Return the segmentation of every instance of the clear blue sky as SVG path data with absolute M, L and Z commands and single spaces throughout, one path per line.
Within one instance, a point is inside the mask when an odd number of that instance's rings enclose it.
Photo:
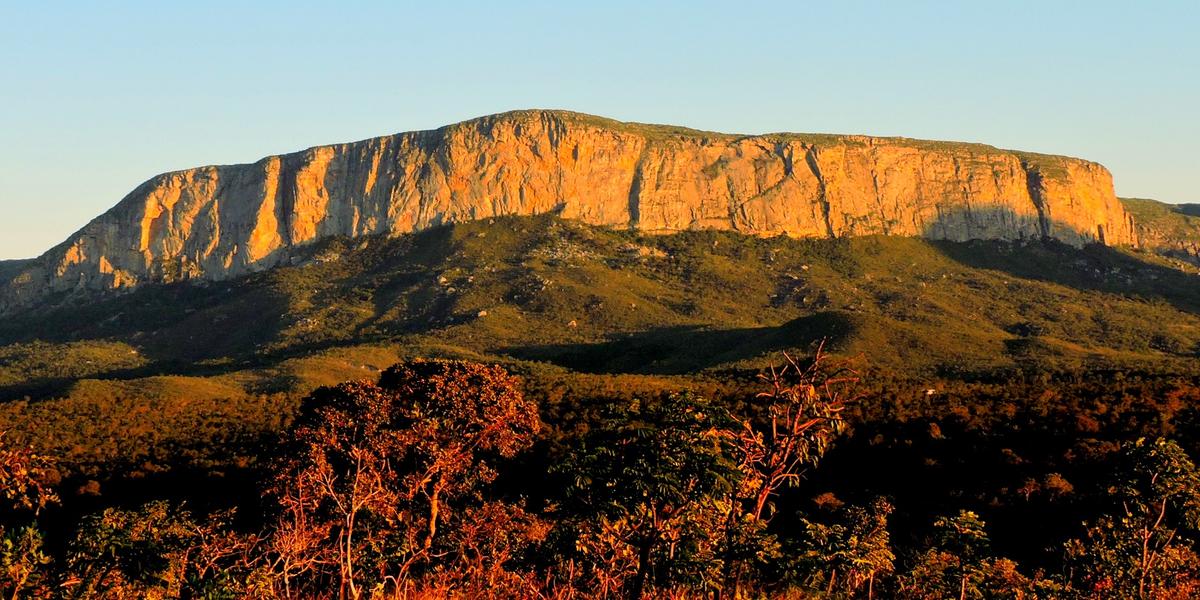
M 745 133 L 780 131 L 862 133 L 970 141 L 1095 159 L 1114 171 L 1118 194 L 1200 202 L 1200 0 L 1164 2 L 861 2 L 649 1 L 557 2 L 402 3 L 204 2 L 69 3 L 0 1 L 0 259 L 33 256 L 60 241 L 155 173 L 204 164 L 243 162 L 308 146 L 425 128 L 509 109 L 537 107 L 565 108 L 622 119 Z

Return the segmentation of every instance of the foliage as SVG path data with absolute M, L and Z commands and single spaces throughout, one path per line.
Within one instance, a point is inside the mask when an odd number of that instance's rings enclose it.
M 720 366 L 764 366 L 773 352 L 806 349 L 807 342 L 832 335 L 831 349 L 851 355 L 864 351 L 874 363 L 897 371 L 1012 366 L 1033 360 L 1052 367 L 1102 364 L 1180 363 L 1200 340 L 1200 323 L 1194 313 L 1200 302 L 1191 275 L 1151 257 L 1108 248 L 1073 248 L 1055 243 L 943 242 L 883 237 L 825 240 L 752 237 L 729 232 L 698 231 L 659 237 L 595 227 L 547 216 L 497 219 L 452 225 L 394 239 L 330 239 L 296 250 L 295 263 L 228 282 L 158 286 L 8 317 L 0 325 L 0 399 L 61 396 L 79 378 L 228 374 L 330 349 L 367 344 L 400 344 L 432 357 L 432 350 L 495 360 L 541 360 L 585 371 L 679 373 Z
M 718 526 L 723 512 L 720 500 L 737 484 L 738 470 L 727 454 L 721 412 L 702 399 L 689 394 L 675 394 L 660 403 L 640 403 L 620 409 L 586 437 L 561 469 L 574 477 L 567 493 L 575 510 L 582 518 L 579 548 L 601 582 L 618 581 L 627 586 L 630 597 L 641 598 L 651 585 L 662 589 L 681 584 L 704 589 L 719 585 L 717 550 L 709 533 Z M 626 573 L 626 582 L 616 572 Z
M 59 476 L 50 458 L 35 452 L 28 447 L 14 446 L 8 442 L 6 435 L 0 431 L 0 495 L 5 503 L 1 508 L 0 516 L 7 517 L 9 512 L 29 511 L 35 516 L 48 505 L 58 503 L 58 497 L 52 486 L 58 482 Z
M 14 598 L 40 596 L 45 590 L 46 571 L 51 559 L 44 549 L 44 536 L 36 524 L 36 518 L 45 508 L 58 504 L 59 498 L 53 488 L 58 482 L 58 474 L 49 458 L 34 452 L 27 447 L 14 446 L 5 434 L 0 433 L 0 499 L 3 503 L 0 507 L 0 596 Z
M 782 351 L 807 354 L 813 341 L 828 337 L 827 351 L 843 356 L 865 355 L 887 378 L 940 386 L 940 380 L 973 380 L 1018 372 L 1073 376 L 1122 370 L 1190 375 L 1200 339 L 1200 293 L 1193 275 L 1149 256 L 1108 248 L 1073 248 L 1053 243 L 941 242 L 890 237 L 819 240 L 753 237 L 730 232 L 696 231 L 669 236 L 641 235 L 546 216 L 459 223 L 393 239 L 332 239 L 295 249 L 294 263 L 225 282 L 148 286 L 127 294 L 90 298 L 0 319 L 0 427 L 37 451 L 57 457 L 65 474 L 78 474 L 105 484 L 108 474 L 146 478 L 183 470 L 221 477 L 256 466 L 264 445 L 286 430 L 303 396 L 316 387 L 377 375 L 387 364 L 420 356 L 502 363 L 517 372 L 561 380 L 610 375 L 615 383 L 631 373 L 660 378 L 643 396 L 721 379 L 741 385 Z M 734 395 L 704 392 L 716 402 Z
M 499 368 L 461 362 L 415 361 L 388 368 L 377 384 L 354 382 L 316 390 L 302 406 L 271 491 L 279 507 L 278 525 L 271 539 L 275 567 L 281 575 L 285 593 L 336 588 L 340 597 L 359 598 L 374 588 L 394 588 L 419 570 L 466 561 L 473 568 L 498 568 L 495 557 L 478 554 L 485 549 L 511 552 L 512 543 L 479 539 L 459 539 L 456 554 L 447 547 L 447 527 L 459 520 L 485 515 L 509 527 L 534 526 L 518 507 L 499 510 L 486 505 L 473 511 L 468 508 L 482 486 L 495 478 L 493 457 L 509 457 L 530 444 L 540 425 L 533 405 L 523 399 L 516 380 Z M 485 535 L 497 525 L 475 527 L 475 535 Z
M 47 568 L 51 562 L 51 557 L 45 552 L 43 535 L 37 527 L 29 525 L 14 529 L 0 527 L 0 594 L 7 598 L 36 597 L 45 596 L 47 591 Z
M 811 574 L 809 584 L 822 588 L 830 595 L 837 593 L 852 597 L 865 587 L 868 599 L 874 596 L 874 583 L 877 578 L 891 574 L 895 560 L 888 530 L 888 517 L 893 511 L 892 505 L 884 499 L 876 499 L 869 507 L 843 506 L 832 523 L 803 520 L 805 531 L 797 558 Z
M 734 437 L 735 452 L 744 477 L 736 498 L 749 504 L 748 510 L 755 519 L 769 520 L 768 502 L 781 486 L 797 486 L 804 469 L 814 467 L 828 449 L 832 440 L 842 433 L 845 423 L 841 414 L 845 407 L 845 388 L 857 381 L 852 372 L 843 373 L 844 367 L 839 367 L 830 372 L 824 362 L 823 346 L 819 346 L 809 367 L 800 367 L 790 356 L 784 355 L 789 364 L 779 370 L 771 369 L 765 378 L 770 389 L 757 395 L 766 405 L 766 422 L 759 427 L 750 420 L 744 420 Z
M 225 518 L 218 514 L 199 522 L 189 513 L 162 501 L 155 501 L 132 510 L 110 508 L 84 519 L 67 550 L 65 561 L 66 576 L 59 586 L 66 598 L 176 598 L 185 597 L 234 598 L 249 595 L 248 581 L 252 568 L 244 555 L 252 541 L 231 531 Z
M 98 340 L 88 340 L 57 344 L 38 341 L 27 343 L 18 343 L 0 347 L 0 386 L 15 388 L 13 392 L 30 387 L 33 382 L 80 379 L 108 372 L 131 371 L 146 365 L 146 358 L 140 354 L 130 344 Z
M 319 389 L 304 400 L 275 449 L 278 459 L 246 472 L 258 478 L 267 506 L 242 493 L 238 518 L 201 497 L 147 480 L 137 493 L 123 492 L 115 478 L 98 488 L 27 444 L 22 436 L 4 436 L 0 473 L 9 506 L 0 535 L 0 591 L 9 596 L 210 598 L 435 597 L 800 596 L 934 598 L 1180 598 L 1195 595 L 1200 482 L 1189 454 L 1200 449 L 1200 383 L 1194 378 L 1129 373 L 1019 374 L 970 381 L 890 379 L 876 371 L 852 372 L 820 358 L 792 361 L 760 378 L 738 371 L 701 377 L 603 376 L 524 367 L 519 379 L 500 367 L 454 361 L 413 360 L 383 370 L 377 383 L 355 382 Z M 353 357 L 384 361 L 390 355 L 365 351 Z
M 1150 440 L 1142 438 L 1125 445 L 1121 457 L 1121 468 L 1109 491 L 1114 502 L 1115 514 L 1102 516 L 1088 527 L 1084 538 L 1070 541 L 1066 546 L 1067 561 L 1079 588 L 1096 597 L 1116 595 L 1141 598 L 1182 597 L 1200 590 L 1200 557 L 1192 549 L 1196 534 L 1200 531 L 1200 475 L 1190 457 L 1173 441 L 1162 439 Z
M 1015 599 L 1036 598 L 1038 588 L 1046 588 L 1047 584 L 1035 581 L 1020 573 L 1012 560 L 992 556 L 984 522 L 973 511 L 960 511 L 957 515 L 938 518 L 934 524 L 933 545 L 917 557 L 910 571 L 901 578 L 898 597 L 913 599 L 936 599 L 952 597 L 976 599 L 1009 598 Z
M 740 594 L 740 583 L 747 570 L 778 556 L 778 542 L 766 529 L 775 512 L 770 500 L 784 487 L 797 487 L 806 468 L 815 468 L 834 440 L 845 428 L 843 413 L 848 392 L 857 379 L 845 365 L 829 365 L 821 344 L 805 368 L 785 353 L 786 365 L 779 369 L 772 368 L 760 377 L 768 389 L 756 395 L 763 413 L 763 417 L 740 419 L 730 433 L 730 451 L 737 463 L 741 476 L 740 481 L 731 489 L 727 503 L 722 554 L 724 572 L 723 591 L 735 597 Z

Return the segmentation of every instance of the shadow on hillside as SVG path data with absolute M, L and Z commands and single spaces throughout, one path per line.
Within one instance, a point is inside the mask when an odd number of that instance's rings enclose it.
M 1172 207 L 1174 211 L 1187 216 L 1200 217 L 1200 204 L 1190 203 L 1176 204 Z
M 143 379 L 158 376 L 183 377 L 218 377 L 232 373 L 254 369 L 268 369 L 289 359 L 307 357 L 326 350 L 344 345 L 344 340 L 323 340 L 319 342 L 294 345 L 272 351 L 253 354 L 215 363 L 195 362 L 174 357 L 166 357 L 139 367 L 106 369 L 77 376 L 47 377 L 30 378 L 16 384 L 0 385 L 0 403 L 23 399 L 42 400 L 67 396 L 74 385 L 83 380 L 92 379 L 119 381 Z M 285 374 L 275 374 L 247 388 L 248 393 L 264 394 L 283 393 L 295 390 L 299 377 Z M 387 339 L 383 336 L 355 337 L 355 343 L 378 343 Z
M 972 239 L 968 241 L 948 241 L 947 232 L 980 233 L 999 223 L 1018 224 L 1022 220 L 1005 206 L 943 213 L 925 229 L 925 236 L 937 240 L 932 243 L 946 256 L 968 267 L 1001 271 L 1021 278 L 1048 282 L 1087 291 L 1110 293 L 1135 298 L 1164 301 L 1183 311 L 1200 314 L 1200 277 L 1182 271 L 1143 260 L 1128 250 L 1092 243 L 1077 247 L 1055 239 L 1038 236 L 1012 241 L 989 239 Z M 1073 232 L 1087 240 L 1088 232 L 1079 232 L 1060 222 L 1040 223 L 1041 230 L 1061 234 Z
M 221 281 L 145 285 L 124 293 L 62 294 L 48 300 L 44 308 L 25 310 L 0 319 L 0 346 L 38 342 L 61 344 L 94 340 L 126 343 L 137 349 L 149 363 L 135 368 L 104 367 L 100 358 L 94 370 L 75 365 L 38 367 L 51 373 L 0 386 L 0 402 L 25 397 L 36 399 L 63 396 L 80 379 L 128 380 L 158 375 L 215 376 L 246 369 L 264 367 L 347 343 L 372 343 L 407 332 L 412 326 L 409 322 L 375 323 L 395 295 L 418 288 L 433 288 L 431 299 L 407 320 L 422 323 L 442 320 L 449 307 L 430 275 L 431 269 L 451 253 L 454 243 L 452 227 L 437 227 L 395 240 L 372 239 L 368 250 L 362 242 L 331 238 L 293 251 L 297 261 L 288 261 L 288 266 Z M 294 306 L 298 297 L 316 306 L 337 304 L 347 297 L 356 300 L 359 287 L 379 287 L 373 298 L 374 319 L 344 326 L 313 322 Z M 279 381 L 260 391 L 267 394 L 287 387 L 288 381 Z M 322 277 L 302 267 L 313 264 L 326 266 L 317 268 Z M 284 343 L 283 332 L 293 332 Z M 367 332 L 363 326 L 379 326 Z M 397 270 L 397 262 L 408 266 Z
M 287 302 L 284 297 L 265 286 L 253 285 L 213 284 L 202 286 L 183 283 L 146 286 L 130 293 L 97 297 L 89 301 L 61 305 L 46 311 L 13 315 L 0 326 L 0 345 L 40 342 L 63 344 L 96 340 L 123 342 L 135 347 L 148 362 L 143 366 L 103 368 L 103 359 L 96 356 L 97 368 L 89 370 L 78 365 L 51 366 L 49 374 L 0 387 L 0 401 L 25 397 L 42 398 L 64 395 L 76 381 L 89 378 L 132 379 L 163 374 L 180 375 L 218 375 L 247 365 L 233 357 L 250 357 L 263 340 L 272 339 L 284 326 Z
M 843 313 L 830 311 L 799 318 L 775 327 L 765 327 L 715 330 L 689 326 L 658 328 L 592 343 L 537 345 L 505 348 L 501 352 L 518 359 L 544 361 L 582 372 L 601 373 L 681 374 L 790 349 L 808 350 L 812 344 L 823 339 L 834 347 L 852 334 L 853 324 Z

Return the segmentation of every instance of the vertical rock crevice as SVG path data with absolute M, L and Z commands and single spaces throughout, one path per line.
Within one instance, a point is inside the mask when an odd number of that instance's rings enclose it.
M 628 218 L 627 225 L 628 229 L 638 229 L 641 222 L 641 198 L 643 182 L 645 175 L 644 171 L 650 148 L 650 142 L 643 144 L 635 164 L 627 196 L 627 214 Z
M 1038 216 L 1038 227 L 1040 238 L 1051 238 L 1051 223 L 1043 193 L 1043 184 L 1041 171 L 1022 158 L 1021 167 L 1025 175 L 1026 190 Z
M 829 201 L 826 182 L 819 165 L 816 147 L 810 146 L 806 149 L 805 160 L 810 170 L 817 183 L 818 195 L 818 201 L 826 232 L 827 237 L 831 239 L 837 237 L 831 218 L 831 205 Z

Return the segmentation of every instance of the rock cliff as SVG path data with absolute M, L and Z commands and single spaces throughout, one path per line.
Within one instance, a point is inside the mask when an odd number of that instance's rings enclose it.
M 882 234 L 956 240 L 1054 238 L 1070 243 L 1136 244 L 1134 224 L 1114 195 L 1110 173 L 1100 165 L 1082 160 L 1002 150 L 990 146 L 862 136 L 779 134 L 742 136 L 619 122 L 570 112 L 533 110 L 489 116 L 433 130 L 399 134 L 265 158 L 253 164 L 202 167 L 155 176 L 61 244 L 22 268 L 0 292 L 0 309 L 26 305 L 57 291 L 125 288 L 147 282 L 195 278 L 222 279 L 269 267 L 288 258 L 289 249 L 323 237 L 405 233 L 445 223 L 503 215 L 529 215 L 553 211 L 588 223 L 663 233 L 700 228 L 731 229 L 751 234 L 825 237 Z

